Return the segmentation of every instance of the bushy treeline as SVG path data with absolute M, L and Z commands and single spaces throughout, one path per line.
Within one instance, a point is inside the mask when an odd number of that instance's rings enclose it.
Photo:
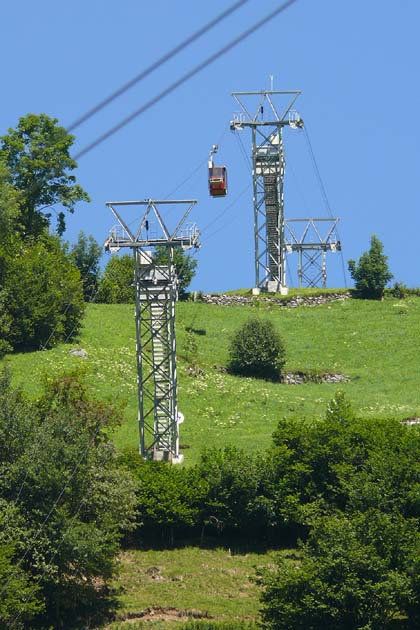
M 298 561 L 283 560 L 276 571 L 267 572 L 260 577 L 263 586 L 263 620 L 266 628 L 384 628 L 399 613 L 415 621 L 420 609 L 420 540 L 419 529 L 420 507 L 420 430 L 393 420 L 356 418 L 344 396 L 339 393 L 329 405 L 324 419 L 314 422 L 282 419 L 273 437 L 273 447 L 265 454 L 252 454 L 233 447 L 205 451 L 197 465 L 189 468 L 170 467 L 162 463 L 144 462 L 125 455 L 123 462 L 137 479 L 138 522 L 133 538 L 141 544 L 172 543 L 178 538 L 217 536 L 260 544 L 264 541 L 271 545 L 295 544 L 301 539 Z
M 110 606 L 107 587 L 114 574 L 121 536 L 132 545 L 172 545 L 185 540 L 218 543 L 300 547 L 293 558 L 280 559 L 278 569 L 262 572 L 262 620 L 265 628 L 385 628 L 396 615 L 404 615 L 416 625 L 420 608 L 420 428 L 389 420 L 356 418 L 343 394 L 337 394 L 329 405 L 324 419 L 312 422 L 283 418 L 274 434 L 272 447 L 265 453 L 249 453 L 234 447 L 205 450 L 196 466 L 183 467 L 141 460 L 137 453 L 116 454 L 108 438 L 117 415 L 115 409 L 92 399 L 77 376 L 71 375 L 48 383 L 38 401 L 32 403 L 11 386 L 7 373 L 0 379 L 0 525 L 0 575 L 1 579 L 0 622 L 6 627 L 58 627 L 97 615 L 103 602 Z
M 74 335 L 78 332 L 84 310 L 83 290 L 80 273 L 67 251 L 61 239 L 65 226 L 64 209 L 72 213 L 77 202 L 89 199 L 84 190 L 78 185 L 72 172 L 77 167 L 69 152 L 74 138 L 48 116 L 30 114 L 20 119 L 16 129 L 10 129 L 0 140 L 0 355 L 7 351 L 16 350 L 38 349 Z M 57 218 L 55 233 L 50 232 L 50 221 L 54 213 Z
M 118 419 L 116 410 L 91 398 L 76 375 L 67 376 L 46 384 L 44 391 L 37 402 L 31 402 L 18 390 L 11 387 L 9 374 L 2 373 L 0 380 L 0 627 L 15 630 L 22 628 L 81 627 L 86 618 L 94 619 L 100 616 L 103 605 L 107 604 L 108 586 L 117 568 L 116 561 L 122 531 L 130 529 L 135 513 L 134 484 L 130 475 L 122 468 L 117 466 L 117 457 L 108 436 Z

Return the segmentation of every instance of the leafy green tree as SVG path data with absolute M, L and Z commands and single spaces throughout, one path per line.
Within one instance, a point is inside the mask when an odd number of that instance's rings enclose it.
M 153 540 L 166 538 L 173 546 L 176 535 L 188 533 L 200 524 L 204 500 L 208 490 L 206 482 L 199 474 L 196 468 L 184 468 L 170 465 L 165 462 L 147 461 L 142 460 L 137 454 L 125 453 L 120 460 L 122 465 L 128 468 L 137 482 L 137 530 L 136 535 L 143 539 Z
M 10 182 L 11 178 L 10 172 L 4 163 L 0 158 L 0 231 L 3 243 L 13 234 L 18 225 L 19 209 L 19 192 L 15 190 Z
M 357 264 L 354 260 L 349 260 L 348 265 L 349 270 L 352 277 L 355 282 L 355 287 L 360 297 L 367 299 L 382 299 L 386 284 L 394 277 L 388 267 L 388 257 L 383 254 L 383 243 L 373 234 L 371 240 L 370 249 L 361 256 Z
M 0 249 L 0 273 L 2 277 L 2 288 L 0 294 L 0 316 L 7 324 L 0 332 L 0 341 L 14 349 L 30 349 L 53 345 L 59 341 L 75 335 L 79 330 L 84 309 L 83 291 L 79 272 L 64 251 L 58 238 L 44 234 L 35 241 L 29 239 L 16 241 L 13 248 L 2 255 Z
M 195 275 L 198 262 L 189 254 L 177 246 L 173 251 L 175 271 L 178 279 L 178 290 L 180 299 L 186 298 L 187 293 L 186 289 L 187 289 Z M 169 265 L 169 254 L 168 249 L 164 246 L 157 246 L 153 256 L 155 263 L 159 265 Z
M 84 301 L 92 301 L 95 297 L 98 290 L 100 269 L 100 260 L 102 256 L 103 249 L 96 241 L 92 235 L 87 236 L 83 231 L 80 230 L 77 243 L 72 246 L 70 250 L 70 257 L 80 272 L 83 284 Z
M 2 467 L 0 482 L 0 500 L 13 502 L 18 513 L 14 521 L 19 566 L 38 583 L 38 599 L 46 604 L 42 627 L 70 627 L 85 627 L 83 616 L 88 614 L 92 617 L 104 592 L 98 585 L 107 585 L 116 572 L 116 558 L 122 531 L 131 527 L 135 506 L 134 484 L 129 474 L 117 466 L 117 456 L 108 437 L 118 419 L 118 412 L 110 406 L 92 399 L 80 379 L 72 374 L 47 383 L 43 394 L 37 402 L 29 402 L 22 394 L 11 387 L 9 375 L 3 374 L 0 380 L 0 448 Z
M 418 600 L 413 576 L 418 573 L 418 553 L 420 549 L 420 540 L 417 521 L 406 521 L 398 515 L 389 515 L 378 512 L 354 515 L 352 519 L 337 515 L 320 519 L 315 523 L 308 540 L 301 548 L 301 558 L 298 564 L 286 559 L 279 560 L 279 570 L 263 572 L 261 582 L 264 587 L 261 595 L 263 627 L 274 630 L 320 630 L 325 627 L 334 630 L 352 630 L 359 628 L 378 630 L 389 627 L 395 616 L 410 612 Z
M 43 610 L 43 602 L 40 596 L 40 589 L 29 573 L 24 570 L 18 563 L 19 553 L 18 545 L 22 522 L 20 515 L 13 502 L 8 502 L 0 499 L 0 624 L 1 628 L 14 628 L 18 630 L 24 627 L 38 613 Z
M 197 468 L 200 476 L 206 483 L 208 490 L 204 506 L 204 522 L 215 529 L 229 533 L 236 532 L 246 533 L 250 537 L 257 530 L 264 529 L 266 524 L 262 512 L 260 501 L 261 462 L 254 456 L 234 447 L 226 447 L 222 449 L 207 449 L 203 451 Z
M 112 256 L 109 260 L 99 282 L 99 287 L 97 297 L 97 302 L 110 303 L 133 303 L 135 298 L 134 289 L 134 260 L 133 256 L 127 254 L 122 256 Z
M 9 129 L 8 133 L 0 138 L 0 159 L 5 165 L 10 173 L 9 182 L 19 194 L 19 207 L 20 211 L 19 226 L 24 237 L 39 236 L 49 225 L 51 214 L 48 210 L 58 204 L 72 213 L 77 202 L 90 200 L 87 194 L 76 182 L 76 178 L 72 173 L 78 164 L 69 156 L 74 137 L 58 124 L 58 120 L 43 114 L 29 114 L 20 118 L 16 129 Z M 63 210 L 57 212 L 57 231 L 60 236 L 65 231 L 65 218 Z
M 271 321 L 257 318 L 250 318 L 237 330 L 232 339 L 229 348 L 229 368 L 233 373 L 245 376 L 253 376 L 263 378 L 278 379 L 285 362 L 285 348 L 282 340 Z

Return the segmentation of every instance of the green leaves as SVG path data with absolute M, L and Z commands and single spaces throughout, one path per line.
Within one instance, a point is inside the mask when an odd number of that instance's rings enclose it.
M 43 212 L 58 203 L 72 213 L 77 202 L 90 200 L 87 194 L 75 181 L 75 177 L 69 173 L 75 169 L 77 164 L 70 156 L 70 149 L 75 139 L 65 129 L 57 125 L 58 121 L 44 114 L 30 114 L 20 118 L 16 129 L 9 129 L 8 133 L 0 138 L 0 161 L 5 165 L 9 172 L 8 180 L 15 191 L 19 191 L 19 226 L 23 236 L 39 236 L 49 225 L 50 214 Z M 62 234 L 65 228 L 63 214 L 60 214 L 57 233 Z
M 274 327 L 272 321 L 255 318 L 249 318 L 234 335 L 231 341 L 229 351 L 229 368 L 233 373 L 245 376 L 253 376 L 263 378 L 278 379 L 285 362 L 285 350 L 283 342 Z
M 370 250 L 361 255 L 358 264 L 353 260 L 348 260 L 348 267 L 351 275 L 355 282 L 356 290 L 361 298 L 370 299 L 381 299 L 383 295 L 386 284 L 394 277 L 389 270 L 387 262 L 388 257 L 383 254 L 383 246 L 380 240 L 372 234 Z
M 72 337 L 79 330 L 84 309 L 83 292 L 79 273 L 63 250 L 57 237 L 44 235 L 35 241 L 28 240 L 16 242 L 14 248 L 4 254 L 3 287 L 2 285 L 3 299 L 0 293 L 0 316 L 9 320 L 10 324 L 0 331 L 0 339 L 14 349 L 29 349 L 44 346 L 48 347 L 67 337 Z
M 13 536 L 3 555 L 8 589 L 13 583 L 15 573 L 22 583 L 22 591 L 26 594 L 31 575 L 36 586 L 32 597 L 21 601 L 27 605 L 35 599 L 38 605 L 45 603 L 44 626 L 60 627 L 66 614 L 74 620 L 82 605 L 93 613 L 101 595 L 94 582 L 98 578 L 104 584 L 114 575 L 122 528 L 129 529 L 133 523 L 135 508 L 134 482 L 126 471 L 117 468 L 116 456 L 107 433 L 115 418 L 115 409 L 90 399 L 86 390 L 74 374 L 49 384 L 38 402 L 30 403 L 10 387 L 6 374 L 0 380 L 0 451 L 2 464 L 0 479 L 0 526 L 3 506 L 5 515 L 13 510 L 13 518 L 8 520 Z M 31 610 L 23 607 L 21 613 L 23 620 L 28 620 Z M 19 573 L 7 568 L 13 558 Z M 2 555 L 0 550 L 0 575 L 2 570 Z M 0 533 L 0 548 L 3 539 Z

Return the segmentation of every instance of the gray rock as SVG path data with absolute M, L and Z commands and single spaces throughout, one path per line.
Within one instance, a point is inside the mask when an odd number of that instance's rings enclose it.
M 87 357 L 88 359 L 88 355 L 87 351 L 81 348 L 77 348 L 69 351 L 69 354 L 73 356 L 75 356 L 86 359 Z

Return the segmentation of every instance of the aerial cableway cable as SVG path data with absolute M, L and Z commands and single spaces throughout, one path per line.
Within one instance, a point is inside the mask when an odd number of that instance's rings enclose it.
M 288 0 L 280 5 L 273 11 L 240 34 L 224 46 L 175 81 L 157 95 L 148 101 L 135 111 L 112 127 L 74 155 L 74 159 L 76 160 L 88 153 L 142 114 L 178 88 L 228 52 L 279 14 L 284 11 L 298 0 Z
M 187 38 L 141 72 L 129 81 L 116 90 L 80 117 L 66 128 L 69 133 L 91 118 L 108 105 L 130 89 L 140 82 L 183 50 L 189 46 L 249 1 L 250 0 L 239 0 Z
M 316 175 L 318 180 L 326 208 L 329 214 L 330 218 L 333 218 L 333 215 L 329 201 L 324 183 L 322 179 L 318 165 L 309 136 L 306 123 L 305 123 L 304 131 L 307 144 Z M 345 287 L 347 287 L 347 279 L 346 277 L 344 259 L 342 249 L 340 249 L 340 256 L 342 268 L 344 283 Z M 341 240 L 338 230 L 336 226 L 335 231 L 339 239 Z

